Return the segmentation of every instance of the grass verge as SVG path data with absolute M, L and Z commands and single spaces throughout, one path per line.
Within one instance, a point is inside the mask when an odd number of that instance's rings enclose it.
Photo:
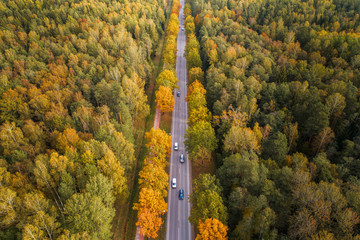
M 172 121 L 172 112 L 168 112 L 170 113 L 161 113 L 161 118 L 159 126 L 159 128 L 167 132 L 167 133 L 171 133 Z

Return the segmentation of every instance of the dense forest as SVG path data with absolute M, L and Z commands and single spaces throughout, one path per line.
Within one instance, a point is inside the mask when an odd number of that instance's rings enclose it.
M 160 37 L 164 32 L 165 16 L 165 1 L 143 0 L 35 0 L 16 0 L 12 1 L 0 1 L 0 202 L 0 239 L 112 239 L 112 221 L 115 214 L 114 201 L 118 199 L 126 201 L 129 191 L 128 184 L 134 173 L 135 158 L 134 151 L 137 123 L 149 114 L 149 107 L 144 89 L 148 83 L 154 68 L 151 59 L 159 45 Z
M 206 165 L 209 157 L 216 165 L 215 175 L 201 174 L 193 183 L 193 192 L 190 199 L 193 204 L 190 221 L 199 228 L 198 234 L 203 234 L 204 222 L 218 220 L 229 228 L 228 237 L 234 239 L 360 239 L 360 145 L 359 102 L 360 90 L 360 2 L 349 0 L 253 0 L 246 1 L 234 0 L 191 0 L 185 6 L 189 73 L 189 85 L 195 82 L 201 83 L 205 88 L 206 102 L 190 116 L 187 143 L 193 163 Z M 194 117 L 202 116 L 203 124 L 211 119 L 211 124 L 194 129 Z M 200 66 L 197 59 L 196 48 L 201 58 Z M 189 37 L 193 32 L 197 38 Z M 201 149 L 201 156 L 195 155 Z

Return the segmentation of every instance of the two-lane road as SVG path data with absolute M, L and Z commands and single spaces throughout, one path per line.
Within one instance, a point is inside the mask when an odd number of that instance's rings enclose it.
M 170 161 L 170 183 L 173 177 L 177 179 L 177 185 L 175 189 L 171 188 L 170 184 L 169 185 L 167 223 L 166 240 L 188 240 L 192 239 L 192 228 L 188 219 L 190 214 L 190 204 L 188 200 L 188 196 L 191 190 L 191 184 L 190 165 L 184 144 L 184 136 L 187 126 L 187 105 L 185 98 L 187 91 L 187 77 L 186 60 L 184 56 L 184 52 L 186 43 L 186 39 L 185 32 L 181 30 L 184 28 L 183 12 L 185 3 L 184 0 L 180 0 L 182 7 L 179 14 L 180 27 L 177 40 L 177 60 L 176 67 L 177 77 L 179 80 L 179 89 L 175 89 L 175 105 L 172 117 L 172 144 L 178 141 L 179 147 L 179 151 L 172 151 Z M 184 200 L 179 199 L 179 189 L 184 189 Z M 185 157 L 185 162 L 180 164 L 180 156 L 181 152 Z M 180 97 L 177 96 L 177 90 L 181 93 Z

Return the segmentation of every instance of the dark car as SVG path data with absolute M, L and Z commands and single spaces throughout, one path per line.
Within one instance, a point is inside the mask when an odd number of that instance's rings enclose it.
M 179 199 L 182 200 L 184 199 L 184 191 L 185 190 L 181 189 L 179 191 Z
M 178 91 L 177 94 L 178 97 L 180 97 L 180 91 Z
M 182 154 L 180 154 L 180 163 L 184 163 L 185 162 L 184 157 L 184 155 Z

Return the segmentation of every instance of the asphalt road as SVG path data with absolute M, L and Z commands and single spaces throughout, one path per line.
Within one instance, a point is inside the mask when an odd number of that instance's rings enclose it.
M 187 105 L 185 98 L 187 92 L 187 88 L 186 84 L 187 78 L 186 60 L 184 56 L 186 41 L 185 32 L 181 30 L 184 26 L 183 12 L 184 7 L 182 7 L 179 14 L 180 26 L 177 42 L 177 59 L 176 67 L 177 77 L 179 80 L 179 89 L 175 89 L 174 95 L 175 97 L 175 105 L 172 117 L 172 144 L 178 142 L 180 150 L 176 151 L 172 148 L 170 164 L 170 178 L 169 187 L 168 204 L 166 240 L 188 240 L 192 239 L 192 228 L 188 219 L 190 214 L 190 204 L 188 198 L 191 188 L 191 184 L 190 165 L 184 144 L 184 136 L 187 126 Z M 179 200 L 179 189 L 184 189 L 184 200 Z M 177 185 L 175 189 L 171 187 L 172 178 L 176 178 L 177 182 Z M 185 163 L 180 163 L 180 154 L 183 153 L 185 157 Z M 181 5 L 184 6 L 185 4 L 184 0 L 180 0 Z M 176 96 L 178 91 L 180 91 L 180 97 Z

